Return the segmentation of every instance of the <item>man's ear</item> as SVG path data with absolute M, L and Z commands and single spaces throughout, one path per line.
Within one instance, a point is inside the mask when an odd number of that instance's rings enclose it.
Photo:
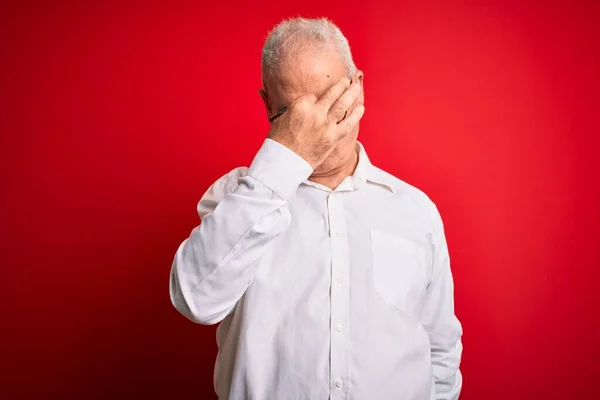
M 264 88 L 261 88 L 259 91 L 259 95 L 260 95 L 263 101 L 265 107 L 266 115 L 267 113 L 267 118 L 270 118 L 271 110 L 268 94 Z
M 357 101 L 358 104 L 364 104 L 364 75 L 363 71 L 359 70 L 358 69 L 353 79 L 353 81 L 359 82 L 361 86 L 361 91 L 359 97 Z
M 354 80 L 360 82 L 362 84 L 364 76 L 364 75 L 363 71 L 359 70 L 358 69 L 353 79 Z

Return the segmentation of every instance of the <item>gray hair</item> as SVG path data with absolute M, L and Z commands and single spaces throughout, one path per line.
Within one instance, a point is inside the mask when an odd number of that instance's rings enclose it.
M 281 22 L 270 31 L 266 39 L 262 50 L 261 67 L 263 82 L 266 76 L 271 75 L 282 63 L 286 56 L 290 55 L 292 51 L 301 51 L 310 46 L 320 45 L 324 48 L 333 43 L 347 70 L 349 79 L 356 74 L 357 70 L 353 60 L 348 41 L 339 28 L 332 22 L 326 18 L 311 19 L 296 17 Z

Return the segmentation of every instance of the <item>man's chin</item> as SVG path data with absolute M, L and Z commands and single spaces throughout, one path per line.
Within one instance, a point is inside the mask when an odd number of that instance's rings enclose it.
M 357 131 L 350 137 L 348 137 L 344 140 L 338 143 L 327 159 L 325 159 L 321 165 L 314 169 L 312 176 L 325 178 L 331 176 L 336 175 L 350 166 L 350 164 L 357 162 L 356 149 Z
M 349 155 L 345 157 L 339 154 L 332 153 L 321 165 L 314 169 L 312 176 L 317 177 L 325 178 L 337 175 L 341 173 L 348 172 L 349 169 L 355 167 L 355 165 L 351 165 L 353 160 L 352 161 L 352 156 Z
M 312 174 L 313 177 L 327 177 L 333 175 L 335 175 L 336 171 L 340 169 L 340 167 L 339 163 L 333 163 L 325 161 L 320 165 L 316 168 L 314 170 Z

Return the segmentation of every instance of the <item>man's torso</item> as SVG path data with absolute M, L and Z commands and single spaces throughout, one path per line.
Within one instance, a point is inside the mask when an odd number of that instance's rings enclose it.
M 350 176 L 334 191 L 307 182 L 299 187 L 296 196 L 289 202 L 290 226 L 270 244 L 265 254 L 254 262 L 259 263 L 254 279 L 232 313 L 223 320 L 218 330 L 219 353 L 215 373 L 215 387 L 220 398 L 227 399 L 396 399 L 433 399 L 433 378 L 431 372 L 429 338 L 419 322 L 420 305 L 432 272 L 432 225 L 428 214 L 429 200 L 418 190 L 378 169 L 375 182 L 363 177 Z M 221 179 L 234 180 L 246 174 L 247 169 L 241 167 Z

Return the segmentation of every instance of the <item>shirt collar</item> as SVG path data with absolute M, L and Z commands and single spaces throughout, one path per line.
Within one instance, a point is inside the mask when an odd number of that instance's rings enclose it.
M 356 189 L 363 187 L 368 182 L 382 186 L 394 193 L 394 188 L 390 178 L 384 174 L 381 170 L 373 165 L 368 157 L 363 145 L 357 141 L 357 150 L 359 158 L 357 166 L 353 175 L 353 183 Z

